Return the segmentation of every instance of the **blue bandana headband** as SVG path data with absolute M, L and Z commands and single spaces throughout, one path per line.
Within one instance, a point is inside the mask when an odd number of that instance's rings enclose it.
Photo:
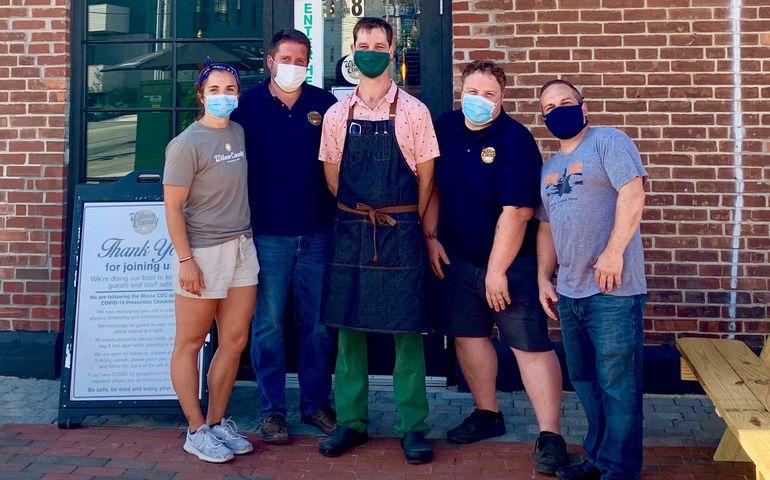
M 239 90 L 240 88 L 240 77 L 238 71 L 234 68 L 226 64 L 213 64 L 211 58 L 208 56 L 206 56 L 204 62 L 204 67 L 196 81 L 196 85 L 200 85 L 204 83 L 209 76 L 212 71 L 216 70 L 220 70 L 225 71 L 233 75 L 236 80 Z

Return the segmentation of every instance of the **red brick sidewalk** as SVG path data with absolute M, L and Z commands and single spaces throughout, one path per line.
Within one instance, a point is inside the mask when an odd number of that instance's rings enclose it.
M 201 462 L 182 451 L 182 431 L 169 429 L 85 427 L 77 430 L 60 430 L 54 425 L 0 425 L 0 480 L 94 480 L 110 478 L 157 480 L 234 480 L 303 479 L 307 480 L 390 479 L 458 480 L 463 479 L 506 480 L 554 478 L 535 474 L 529 456 L 533 446 L 519 443 L 483 443 L 465 446 L 457 446 L 444 441 L 434 441 L 435 459 L 431 464 L 414 466 L 405 464 L 397 439 L 373 439 L 350 454 L 334 459 L 323 457 L 317 451 L 318 437 L 295 437 L 290 446 L 269 446 L 258 441 L 255 434 L 248 435 L 255 444 L 255 452 L 223 465 L 214 465 Z M 750 480 L 754 478 L 751 464 L 717 463 L 711 462 L 712 448 L 655 447 L 646 449 L 644 480 Z M 580 447 L 570 447 L 576 454 Z

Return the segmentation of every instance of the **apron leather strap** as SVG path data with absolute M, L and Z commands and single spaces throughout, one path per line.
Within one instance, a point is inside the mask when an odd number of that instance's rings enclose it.
M 394 122 L 396 115 L 397 104 L 398 100 L 399 91 L 398 88 L 394 97 L 394 101 L 390 104 L 389 119 Z
M 340 210 L 350 213 L 367 216 L 372 223 L 373 227 L 373 237 L 374 252 L 373 261 L 377 263 L 379 259 L 378 255 L 376 234 L 378 225 L 384 225 L 395 226 L 397 222 L 390 214 L 417 212 L 419 208 L 417 204 L 404 205 L 378 208 L 376 209 L 362 203 L 357 203 L 355 209 L 349 207 L 338 201 L 337 206 Z
M 390 120 L 394 120 L 396 116 L 397 105 L 398 99 L 399 91 L 398 88 L 394 97 L 394 101 L 390 104 L 389 117 Z M 347 120 L 354 120 L 354 112 L 355 102 L 351 101 L 349 108 Z

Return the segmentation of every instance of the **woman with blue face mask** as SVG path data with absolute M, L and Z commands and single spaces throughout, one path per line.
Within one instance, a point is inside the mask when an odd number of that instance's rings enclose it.
M 252 445 L 236 431 L 235 422 L 225 418 L 225 410 L 231 394 L 242 351 L 247 342 L 250 322 L 254 310 L 259 267 L 253 242 L 246 183 L 247 167 L 243 128 L 228 118 L 237 105 L 240 88 L 238 72 L 230 66 L 212 63 L 208 57 L 196 83 L 195 93 L 201 106 L 201 117 L 168 144 L 163 177 L 164 201 L 168 230 L 177 258 L 172 261 L 172 283 L 175 295 L 176 332 L 170 367 L 172 384 L 189 425 L 183 449 L 205 461 L 219 463 L 231 460 L 235 455 L 253 451 Z M 216 316 L 219 345 L 208 372 L 209 404 L 206 418 L 202 414 L 198 397 L 198 354 Z

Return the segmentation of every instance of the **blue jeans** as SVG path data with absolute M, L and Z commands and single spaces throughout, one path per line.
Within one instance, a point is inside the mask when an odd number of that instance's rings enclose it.
M 587 459 L 602 471 L 602 480 L 637 479 L 641 473 L 643 454 L 642 447 L 643 433 L 642 394 L 643 313 L 647 295 L 619 296 L 597 294 L 586 298 L 575 299 L 559 295 L 558 309 L 570 379 L 587 415 L 589 427 L 584 443 Z
M 326 327 L 320 324 L 321 297 L 331 236 L 327 230 L 316 234 L 305 236 L 276 236 L 260 235 L 254 237 L 260 268 L 256 309 L 252 324 L 251 359 L 261 396 L 260 414 L 262 419 L 275 413 L 287 416 L 285 393 L 286 362 L 284 343 L 284 316 L 289 288 L 293 284 L 300 325 L 300 339 L 298 375 L 300 390 L 300 410 L 302 415 L 311 415 L 328 402 L 331 389 L 331 365 L 332 337 Z

